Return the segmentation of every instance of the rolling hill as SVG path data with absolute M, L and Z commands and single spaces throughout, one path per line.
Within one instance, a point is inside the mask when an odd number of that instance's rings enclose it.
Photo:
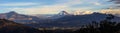
M 37 30 L 37 29 L 26 26 L 25 26 L 21 24 L 15 23 L 15 22 L 3 19 L 0 19 L 0 33 L 41 33 L 41 31 Z

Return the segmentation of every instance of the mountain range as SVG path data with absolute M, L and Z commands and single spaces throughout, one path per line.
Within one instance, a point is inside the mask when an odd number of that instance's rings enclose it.
M 35 25 L 40 25 L 42 27 L 80 27 L 80 26 L 88 24 L 93 22 L 94 21 L 99 22 L 106 19 L 108 16 L 109 18 L 109 14 L 96 13 L 96 12 L 92 14 L 80 15 L 68 15 L 55 19 L 54 19 L 50 21 L 48 22 L 50 23 L 45 23 L 37 24 Z M 115 16 L 114 19 L 110 20 L 116 22 L 120 22 L 120 17 Z
M 37 28 L 42 27 L 77 27 L 87 24 L 91 23 L 93 21 L 99 22 L 106 19 L 106 17 L 109 17 L 109 14 L 106 14 L 95 12 L 91 14 L 79 15 L 71 15 L 64 11 L 61 12 L 57 14 L 52 15 L 48 15 L 46 16 L 51 16 L 47 19 L 48 18 L 44 19 L 42 18 L 37 16 L 25 15 L 14 12 L 4 13 L 0 14 L 0 18 L 2 19 L 2 18 L 14 21 L 18 23 L 20 23 L 30 26 L 35 27 L 39 27 Z M 110 21 L 120 22 L 120 17 L 116 16 L 115 15 L 114 19 L 113 19 Z M 43 15 L 38 15 L 41 16 Z
M 27 24 L 31 23 L 35 23 L 40 22 L 43 20 L 39 18 L 34 16 L 26 15 L 20 14 L 13 11 L 12 12 L 4 13 L 0 14 L 0 19 L 5 19 L 13 21 L 19 23 L 29 23 Z

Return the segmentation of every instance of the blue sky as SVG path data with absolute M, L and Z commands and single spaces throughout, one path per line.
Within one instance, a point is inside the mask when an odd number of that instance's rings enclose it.
M 63 10 L 70 12 L 76 11 L 80 10 L 78 11 L 82 10 L 81 11 L 85 10 L 83 11 L 92 10 L 91 12 L 96 11 L 98 11 L 102 9 L 110 7 L 110 6 L 114 3 L 108 2 L 110 0 L 0 0 L 0 13 L 3 13 L 13 11 L 24 14 L 55 14 Z

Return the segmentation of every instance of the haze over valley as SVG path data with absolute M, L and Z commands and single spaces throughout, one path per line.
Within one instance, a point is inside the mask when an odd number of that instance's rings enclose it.
M 0 33 L 120 33 L 120 0 L 0 0 Z

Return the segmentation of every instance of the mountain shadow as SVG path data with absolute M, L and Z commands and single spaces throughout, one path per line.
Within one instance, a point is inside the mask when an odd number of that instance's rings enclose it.
M 37 30 L 37 29 L 26 26 L 25 26 L 21 24 L 15 23 L 15 22 L 3 19 L 0 19 L 0 33 L 41 33 L 41 31 Z

